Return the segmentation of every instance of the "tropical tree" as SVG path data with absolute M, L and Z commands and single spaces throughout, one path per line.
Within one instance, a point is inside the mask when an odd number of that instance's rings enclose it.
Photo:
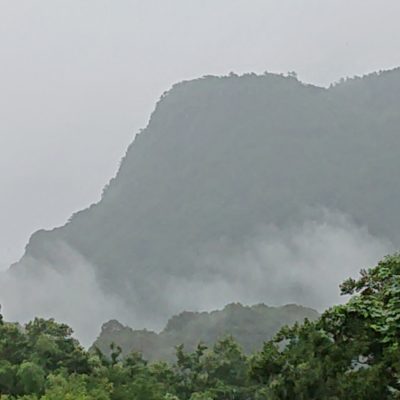
M 359 280 L 348 279 L 341 286 L 342 294 L 352 296 L 346 304 L 333 307 L 325 312 L 318 321 L 305 323 L 282 329 L 273 340 L 265 344 L 263 350 L 251 359 L 251 377 L 262 386 L 259 390 L 260 398 L 277 399 L 360 399 L 364 400 L 400 398 L 400 256 L 396 254 L 385 258 L 374 269 L 362 270 Z

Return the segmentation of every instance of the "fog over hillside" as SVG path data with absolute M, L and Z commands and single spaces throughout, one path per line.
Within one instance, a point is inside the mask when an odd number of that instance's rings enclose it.
M 329 89 L 303 84 L 294 77 L 269 74 L 203 78 L 178 84 L 162 96 L 146 128 L 138 134 L 126 153 L 117 175 L 106 187 L 100 202 L 73 215 L 65 226 L 48 231 L 42 230 L 32 235 L 24 256 L 1 281 L 0 299 L 8 319 L 26 320 L 35 315 L 52 316 L 70 323 L 80 337 L 90 339 L 104 320 L 116 318 L 134 327 L 160 328 L 170 316 L 185 309 L 203 310 L 221 307 L 230 302 L 281 304 L 294 302 L 321 309 L 337 300 L 336 284 L 363 267 L 368 267 L 395 248 L 400 238 L 397 208 L 400 193 L 398 148 L 400 144 L 398 106 L 400 98 L 400 69 L 343 82 Z

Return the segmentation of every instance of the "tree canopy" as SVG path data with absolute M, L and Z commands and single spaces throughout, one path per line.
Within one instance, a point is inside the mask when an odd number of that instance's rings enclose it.
M 200 342 L 193 352 L 186 352 L 183 346 L 177 346 L 175 363 L 155 362 L 149 363 L 137 352 L 123 358 L 117 345 L 112 346 L 110 358 L 99 351 L 86 352 L 72 336 L 71 328 L 51 320 L 36 319 L 24 326 L 3 321 L 0 316 L 0 399 L 49 400 L 219 400 L 334 399 L 353 400 L 400 399 L 400 254 L 385 257 L 376 267 L 362 271 L 358 279 L 347 279 L 341 286 L 342 294 L 351 296 L 346 303 L 327 309 L 318 320 L 283 328 L 272 340 L 265 342 L 262 351 L 246 356 L 238 344 L 230 337 L 226 337 L 210 348 Z

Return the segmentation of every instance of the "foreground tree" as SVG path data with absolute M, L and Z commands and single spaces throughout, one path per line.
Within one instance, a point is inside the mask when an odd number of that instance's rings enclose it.
M 400 398 L 400 256 L 396 254 L 385 258 L 374 268 L 362 271 L 359 280 L 349 279 L 341 285 L 342 295 L 353 295 L 346 304 L 334 307 L 326 311 L 318 321 L 312 323 L 307 321 L 302 325 L 297 324 L 291 328 L 283 328 L 273 340 L 265 344 L 262 352 L 252 358 L 251 376 L 264 387 L 259 389 L 259 397 L 267 399 L 358 399 L 362 400 L 391 399 Z

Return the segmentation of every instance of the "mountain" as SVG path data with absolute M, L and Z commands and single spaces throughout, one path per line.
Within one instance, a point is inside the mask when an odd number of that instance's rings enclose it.
M 102 326 L 101 333 L 92 346 L 101 350 L 103 354 L 110 354 L 110 347 L 112 343 L 121 347 L 123 356 L 127 356 L 132 352 L 140 352 L 146 360 L 153 361 L 163 360 L 168 361 L 174 361 L 176 346 L 183 344 L 186 351 L 194 351 L 198 343 L 203 343 L 210 347 L 219 340 L 231 335 L 242 347 L 245 352 L 249 354 L 260 350 L 264 342 L 271 339 L 283 325 L 291 325 L 297 322 L 303 322 L 305 318 L 315 321 L 320 315 L 314 310 L 296 305 L 288 305 L 280 307 L 269 307 L 263 304 L 251 306 L 244 306 L 238 303 L 228 305 L 222 310 L 207 312 L 184 312 L 171 318 L 164 329 L 158 334 L 152 331 L 144 330 L 134 330 L 113 319 Z
M 42 230 L 32 234 L 22 259 L 10 269 L 18 280 L 40 278 L 48 271 L 59 271 L 65 276 L 74 273 L 73 284 L 61 282 L 50 298 L 42 302 L 47 313 L 56 313 L 55 300 L 64 288 L 68 291 L 62 301 L 73 317 L 83 306 L 96 300 L 78 301 L 79 294 L 86 291 L 79 285 L 85 270 L 94 276 L 101 292 L 118 303 L 116 314 L 126 308 L 126 319 L 136 326 L 161 327 L 168 316 L 186 309 L 214 309 L 230 302 L 281 304 L 292 302 L 322 308 L 330 301 L 325 284 L 339 275 L 338 282 L 349 274 L 348 265 L 360 268 L 382 256 L 388 246 L 380 243 L 398 244 L 400 236 L 400 214 L 398 210 L 400 195 L 400 112 L 400 69 L 343 81 L 327 89 L 302 83 L 294 77 L 269 74 L 203 78 L 176 84 L 161 97 L 146 128 L 137 134 L 121 163 L 118 173 L 104 189 L 101 201 L 73 215 L 65 225 L 49 231 Z M 32 300 L 19 300 L 21 309 L 26 309 Z M 46 296 L 50 284 L 40 290 Z M 329 282 L 329 287 L 336 287 L 336 282 Z

